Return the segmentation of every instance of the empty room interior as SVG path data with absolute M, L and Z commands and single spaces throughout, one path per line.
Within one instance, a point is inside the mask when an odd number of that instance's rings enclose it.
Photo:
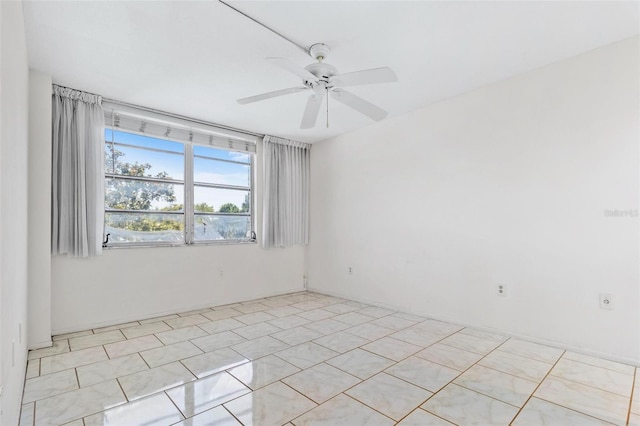
M 273 425 L 640 425 L 640 1 L 7 1 L 0 1 L 0 424 L 4 426 Z

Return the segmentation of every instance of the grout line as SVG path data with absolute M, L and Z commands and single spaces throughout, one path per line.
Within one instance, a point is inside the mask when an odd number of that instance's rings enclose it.
M 183 418 L 186 419 L 188 418 L 186 414 L 181 410 L 169 395 L 167 392 L 168 389 L 164 389 L 166 390 L 161 391 L 169 400 L 171 404 L 175 407 Z M 160 394 L 160 392 L 156 393 L 159 394 Z
M 632 388 L 630 397 L 629 408 L 628 410 L 626 424 L 628 425 L 630 422 L 631 415 L 633 406 L 633 402 L 634 394 L 636 391 L 636 384 L 637 368 L 634 368 L 634 372 L 633 379 Z
M 524 403 L 520 408 L 510 423 L 510 425 L 512 424 L 514 420 L 518 417 L 524 408 L 534 396 L 534 395 L 547 378 L 551 375 L 551 372 L 562 358 L 562 357 L 566 351 L 563 351 L 563 352 L 558 358 L 551 368 L 543 378 L 538 384 Z

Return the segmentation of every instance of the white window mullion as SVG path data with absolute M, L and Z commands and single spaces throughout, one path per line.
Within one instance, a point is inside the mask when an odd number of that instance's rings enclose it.
M 185 244 L 193 244 L 194 240 L 194 200 L 193 153 L 193 148 L 191 144 L 185 144 L 185 170 L 184 201 L 185 237 Z

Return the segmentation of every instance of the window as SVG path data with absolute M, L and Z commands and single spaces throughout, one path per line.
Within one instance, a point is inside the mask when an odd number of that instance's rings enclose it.
M 252 166 L 254 158 L 255 145 L 233 143 L 231 139 L 221 141 L 200 131 L 200 140 L 206 140 L 208 145 L 193 143 L 196 133 L 183 125 L 161 123 L 163 135 L 159 131 L 159 124 L 147 117 L 142 119 L 111 110 L 106 113 L 108 126 L 105 131 L 105 234 L 110 234 L 108 246 L 167 245 L 254 240 L 252 213 Z M 130 129 L 137 126 L 137 132 Z

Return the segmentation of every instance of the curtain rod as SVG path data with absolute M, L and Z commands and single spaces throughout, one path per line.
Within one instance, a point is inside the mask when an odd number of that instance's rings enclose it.
M 264 138 L 265 135 L 231 127 L 193 118 L 184 116 L 177 114 L 170 113 L 152 108 L 137 105 L 113 99 L 109 98 L 103 97 L 103 101 L 115 104 L 138 109 L 167 116 L 200 124 L 219 128 L 225 130 L 233 131 L 247 135 L 262 138 Z

